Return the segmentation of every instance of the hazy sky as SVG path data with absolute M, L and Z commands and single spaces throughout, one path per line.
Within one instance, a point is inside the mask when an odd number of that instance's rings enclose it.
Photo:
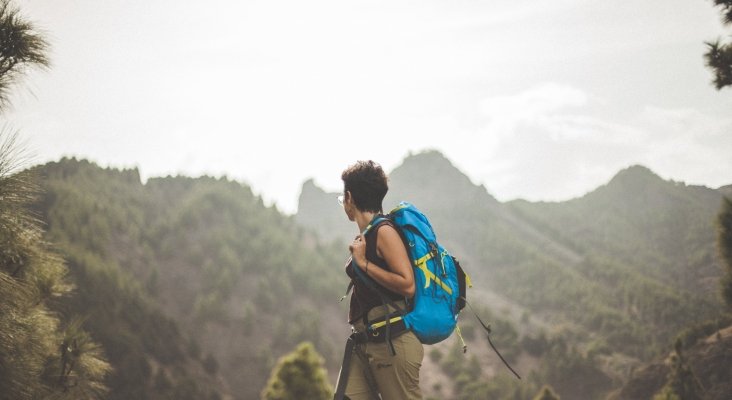
M 606 182 L 620 169 L 636 163 L 646 165 L 665 178 L 713 187 L 732 183 L 732 89 L 715 91 L 703 60 L 704 41 L 730 37 L 732 27 L 724 28 L 711 0 L 623 0 L 373 1 L 73 0 L 15 0 L 23 13 L 45 32 L 52 46 L 50 71 L 32 71 L 12 98 L 13 109 L 3 116 L 9 126 L 20 131 L 38 163 L 70 156 L 88 158 L 103 166 L 138 167 L 144 178 L 172 174 L 227 176 L 250 184 L 256 192 L 286 212 L 294 212 L 302 182 L 311 177 L 326 190 L 340 190 L 340 171 L 357 159 L 374 159 L 391 171 L 410 152 L 438 148 L 476 183 L 483 184 L 497 199 L 561 200 L 579 196 Z

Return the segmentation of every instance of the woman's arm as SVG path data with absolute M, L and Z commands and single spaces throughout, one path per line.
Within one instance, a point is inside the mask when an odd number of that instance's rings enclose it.
M 377 254 L 387 262 L 388 270 L 377 267 L 368 262 L 365 256 L 365 239 L 361 234 L 349 247 L 358 267 L 364 271 L 377 282 L 391 291 L 409 298 L 413 297 L 415 292 L 415 285 L 413 271 L 403 242 L 397 231 L 392 226 L 384 225 L 377 232 Z

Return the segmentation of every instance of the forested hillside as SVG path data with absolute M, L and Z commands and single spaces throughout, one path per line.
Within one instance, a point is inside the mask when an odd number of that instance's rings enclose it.
M 33 207 L 46 225 L 46 237 L 66 263 L 77 292 L 54 305 L 61 313 L 85 315 L 82 325 L 101 346 L 113 370 L 106 380 L 110 398 L 258 398 L 278 358 L 308 340 L 324 358 L 332 385 L 334 381 L 347 331 L 345 303 L 337 303 L 347 284 L 342 268 L 352 230 L 334 196 L 306 182 L 297 216 L 289 217 L 268 206 L 244 184 L 223 178 L 159 177 L 142 182 L 136 170 L 105 169 L 85 160 L 65 159 L 32 168 L 42 186 L 41 194 Z M 687 337 L 713 334 L 708 329 L 687 331 L 709 320 L 725 321 L 717 288 L 721 273 L 714 247 L 714 221 L 722 196 L 718 190 L 665 181 L 644 167 L 632 167 L 621 172 L 607 184 L 578 199 L 559 203 L 500 202 L 472 182 L 439 153 L 430 152 L 410 156 L 390 174 L 391 189 L 384 206 L 388 208 L 407 199 L 429 214 L 440 240 L 461 260 L 476 284 L 468 296 L 478 313 L 493 324 L 493 340 L 525 379 L 515 380 L 488 347 L 470 314 L 464 314 L 461 323 L 469 349 L 466 355 L 453 339 L 426 349 L 423 388 L 431 399 L 513 398 L 530 400 L 547 383 L 564 399 L 603 399 L 627 383 L 641 382 L 631 371 L 670 353 L 676 336 L 686 329 Z
M 104 347 L 114 368 L 109 384 L 112 398 L 220 398 L 228 393 L 241 400 L 258 398 L 276 358 L 308 339 L 330 360 L 331 370 L 340 355 L 325 333 L 347 328 L 337 301 L 346 284 L 339 271 L 346 256 L 342 252 L 320 245 L 274 208 L 266 208 L 247 186 L 224 179 L 171 177 L 151 179 L 143 185 L 136 170 L 103 169 L 86 161 L 66 159 L 36 168 L 43 182 L 44 194 L 36 206 L 47 225 L 47 239 L 56 244 L 60 254 L 67 260 L 79 294 L 63 306 L 88 316 L 85 326 Z
M 547 370 L 541 378 L 554 386 L 563 399 L 599 398 L 628 379 L 631 370 L 638 365 L 668 352 L 676 336 L 684 329 L 717 317 L 724 311 L 718 293 L 721 270 L 715 248 L 715 217 L 721 204 L 722 194 L 720 190 L 663 180 L 645 167 L 635 166 L 621 171 L 607 184 L 580 198 L 564 202 L 536 203 L 519 200 L 503 203 L 496 201 L 483 187 L 475 185 L 438 152 L 428 152 L 411 156 L 390 173 L 390 190 L 384 205 L 387 211 L 401 200 L 411 201 L 429 215 L 440 239 L 462 260 L 476 283 L 473 293 L 489 308 L 511 310 L 522 337 L 523 352 L 538 341 L 562 340 L 561 351 L 549 344 L 532 352 L 541 360 L 535 371 Z M 302 197 L 299 212 L 312 218 L 318 211 Z M 322 236 L 341 231 L 321 223 L 317 228 Z M 523 326 L 518 319 L 536 319 L 538 324 Z

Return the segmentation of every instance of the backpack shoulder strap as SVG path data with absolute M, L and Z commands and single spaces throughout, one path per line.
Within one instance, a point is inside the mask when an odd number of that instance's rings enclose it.
M 372 220 L 366 228 L 361 232 L 364 236 L 369 232 L 376 229 L 385 223 L 390 223 L 393 227 L 393 223 L 388 217 L 380 215 L 376 215 Z

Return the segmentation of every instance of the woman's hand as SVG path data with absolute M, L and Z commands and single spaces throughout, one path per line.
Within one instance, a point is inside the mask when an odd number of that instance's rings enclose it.
M 409 298 L 413 297 L 416 289 L 413 272 L 404 243 L 398 233 L 392 226 L 386 225 L 377 232 L 377 255 L 385 260 L 389 269 L 379 268 L 367 268 L 366 249 L 366 241 L 363 235 L 357 236 L 349 246 L 353 261 L 375 281 L 393 292 Z
M 365 253 L 366 253 L 366 242 L 363 234 L 358 235 L 349 246 L 349 251 L 351 252 L 352 258 L 355 262 L 358 267 L 362 269 L 365 269 L 367 261 Z

